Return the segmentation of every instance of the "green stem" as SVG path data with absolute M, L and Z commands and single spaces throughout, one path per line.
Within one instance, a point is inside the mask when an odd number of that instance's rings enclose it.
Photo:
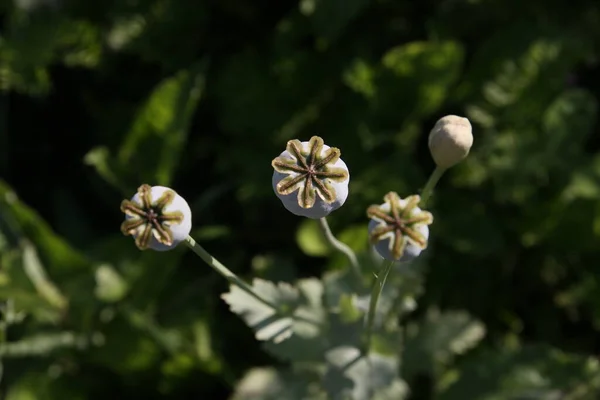
M 370 348 L 377 305 L 381 294 L 388 276 L 394 264 L 394 261 L 385 261 L 379 273 L 376 277 L 376 280 L 373 285 L 366 322 L 366 331 L 365 354 L 369 352 Z
M 360 282 L 362 279 L 361 268 L 356 255 L 352 249 L 344 243 L 338 240 L 333 234 L 325 217 L 319 219 L 320 227 L 323 233 L 329 244 L 337 250 L 344 254 L 348 259 L 355 274 Z
M 188 236 L 185 241 L 189 248 L 212 268 L 227 280 L 230 284 L 235 285 L 265 305 L 276 311 L 279 310 L 278 306 L 266 300 L 254 291 L 254 289 L 247 283 L 241 279 L 234 273 L 210 254 L 190 236 Z
M 438 166 L 432 173 L 429 178 L 423 190 L 422 191 L 421 196 L 420 207 L 424 207 L 431 196 L 436 185 L 446 170 L 446 169 Z

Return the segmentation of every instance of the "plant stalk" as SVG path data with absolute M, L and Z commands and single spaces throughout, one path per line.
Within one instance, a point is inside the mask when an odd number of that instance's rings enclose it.
M 368 354 L 369 350 L 370 350 L 376 311 L 378 302 L 389 274 L 395 262 L 386 260 L 377 276 L 372 289 L 366 323 L 366 333 L 364 354 Z
M 424 207 L 431 196 L 436 185 L 446 170 L 447 169 L 437 166 L 430 176 L 425 186 L 420 195 L 421 198 L 419 206 L 422 208 Z
M 333 234 L 325 217 L 319 219 L 319 224 L 322 231 L 326 239 L 331 246 L 337 250 L 345 255 L 348 259 L 352 268 L 352 269 L 359 281 L 361 281 L 362 277 L 361 268 L 356 255 L 352 249 L 344 243 L 338 240 Z
M 279 310 L 278 306 L 266 300 L 254 291 L 254 288 L 240 278 L 210 254 L 190 236 L 188 236 L 185 241 L 188 247 L 205 262 L 212 268 L 227 280 L 230 284 L 235 285 L 265 305 L 276 311 Z

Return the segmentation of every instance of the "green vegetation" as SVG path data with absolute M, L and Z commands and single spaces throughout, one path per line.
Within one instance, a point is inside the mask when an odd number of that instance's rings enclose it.
M 318 222 L 289 214 L 272 191 L 272 161 L 291 139 L 307 140 L 315 134 L 340 150 L 351 175 L 348 201 L 328 218 L 333 233 L 358 253 L 362 263 L 369 257 L 366 209 L 392 190 L 404 197 L 421 192 L 435 165 L 429 153 L 426 135 L 440 117 L 449 114 L 466 116 L 473 125 L 474 143 L 468 158 L 445 172 L 426 207 L 434 216 L 428 248 L 413 265 L 392 269 L 380 302 L 381 312 L 396 313 L 401 344 L 391 349 L 385 339 L 373 344 L 379 350 L 397 352 L 399 363 L 374 355 L 342 370 L 355 349 L 348 347 L 327 354 L 326 387 L 341 392 L 349 380 L 354 383 L 354 394 L 367 391 L 362 385 L 371 367 L 389 386 L 389 398 L 417 400 L 597 400 L 600 396 L 600 142 L 598 134 L 600 7 L 595 1 L 458 0 L 441 2 L 398 0 L 309 0 L 295 1 L 237 0 L 138 0 L 132 1 L 8 0 L 0 3 L 0 400 L 190 399 L 275 400 L 311 400 L 310 387 L 289 371 L 289 361 L 320 356 L 328 349 L 320 336 L 303 342 L 265 342 L 230 307 L 250 318 L 261 311 L 184 246 L 168 252 L 140 251 L 119 229 L 123 216 L 118 206 L 143 183 L 171 186 L 190 203 L 194 224 L 191 236 L 242 278 L 264 286 L 278 304 L 297 303 L 317 319 L 322 297 L 339 306 L 338 337 L 362 315 L 347 293 L 348 260 L 322 240 Z M 289 330 L 311 328 L 280 322 Z M 261 393 L 252 398 L 250 380 Z

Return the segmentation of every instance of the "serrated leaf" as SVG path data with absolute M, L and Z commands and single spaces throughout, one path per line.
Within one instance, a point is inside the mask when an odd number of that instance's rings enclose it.
M 343 315 L 347 318 L 352 315 L 355 320 L 357 315 L 365 316 L 368 310 L 371 296 L 371 289 L 365 285 L 358 285 L 351 272 L 347 270 L 341 271 L 333 271 L 325 274 L 323 280 L 325 284 L 325 297 L 328 308 L 331 313 Z M 381 325 L 385 316 L 389 313 L 396 299 L 400 294 L 399 287 L 394 284 L 386 284 L 384 287 L 379 299 L 375 315 L 375 326 Z
M 462 354 L 474 347 L 482 340 L 485 334 L 485 328 L 482 323 L 474 319 L 465 312 L 457 311 L 450 311 L 442 313 L 432 308 L 419 324 L 410 324 L 407 328 L 406 340 L 404 348 L 403 361 L 404 374 L 408 377 L 420 372 L 431 373 L 435 374 L 456 355 Z
M 378 354 L 373 352 L 367 356 L 362 355 L 358 348 L 350 346 L 339 346 L 328 351 L 325 356 L 327 363 L 327 368 L 324 378 L 324 386 L 331 399 L 344 399 L 361 400 L 384 399 L 388 395 L 393 399 L 402 400 L 407 393 L 406 385 L 401 381 L 398 374 L 399 362 L 397 358 Z
M 235 285 L 231 285 L 229 292 L 221 296 L 230 306 L 231 311 L 241 316 L 248 325 L 250 327 L 255 330 L 257 340 L 271 340 L 277 343 L 289 338 L 292 334 L 292 327 L 293 321 L 291 316 L 279 315 L 278 311 L 268 306 Z M 282 309 L 293 311 L 300 305 L 300 298 L 299 291 L 291 285 L 286 283 L 275 283 L 255 278 L 252 283 L 252 287 L 254 291 L 267 301 L 278 306 Z
M 316 400 L 320 398 L 311 393 L 310 382 L 305 376 L 285 371 L 280 371 L 273 368 L 254 368 L 247 372 L 247 373 L 237 385 L 234 393 L 230 400 Z
M 595 400 L 600 390 L 600 365 L 595 358 L 569 354 L 544 346 L 529 346 L 519 349 L 507 351 L 488 349 L 470 357 L 458 366 L 458 379 L 442 390 L 436 398 L 442 400 L 463 399 L 500 400 L 509 399 L 534 399 Z
M 316 279 L 307 279 L 299 281 L 296 286 L 285 283 L 275 283 L 257 278 L 253 280 L 252 287 L 261 297 L 272 304 L 277 305 L 278 311 L 261 302 L 238 287 L 232 285 L 227 293 L 223 294 L 222 298 L 229 304 L 231 311 L 237 314 L 255 331 L 255 335 L 258 340 L 265 341 L 265 347 L 276 356 L 285 359 L 300 359 L 322 357 L 321 347 L 323 346 L 322 325 L 325 317 L 321 302 L 322 292 L 322 286 L 320 281 Z
M 357 300 L 359 296 L 367 295 L 370 293 L 367 287 L 358 282 L 357 281 L 351 271 L 346 269 L 344 270 L 339 270 L 326 272 L 323 277 L 324 289 L 324 300 L 330 313 L 340 313 L 342 305 L 343 298 L 350 295 L 352 298 L 354 307 L 358 308 Z
M 304 253 L 310 256 L 319 257 L 325 256 L 331 253 L 331 248 L 326 242 L 320 229 L 318 221 L 311 219 L 304 219 L 299 226 L 296 233 L 296 240 L 299 247 Z
M 136 165 L 137 172 L 141 175 L 139 181 L 155 182 L 160 185 L 169 186 L 181 153 L 185 145 L 190 124 L 204 87 L 204 74 L 205 62 L 192 68 L 181 71 L 174 76 L 164 80 L 156 87 L 137 115 L 119 150 L 117 158 L 120 166 Z

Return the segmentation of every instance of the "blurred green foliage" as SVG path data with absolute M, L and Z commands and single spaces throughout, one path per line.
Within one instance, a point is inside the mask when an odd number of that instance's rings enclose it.
M 251 330 L 219 298 L 227 284 L 185 249 L 165 253 L 141 252 L 120 231 L 120 199 L 131 196 L 140 183 L 170 185 L 190 202 L 194 216 L 194 237 L 240 275 L 284 282 L 313 282 L 325 272 L 326 298 L 337 300 L 342 320 L 357 318 L 341 293 L 344 258 L 323 246 L 315 225 L 287 213 L 272 193 L 270 160 L 283 150 L 286 140 L 321 135 L 329 145 L 339 147 L 351 173 L 349 201 L 329 219 L 336 234 L 358 252 L 367 252 L 365 208 L 393 189 L 403 197 L 419 191 L 434 166 L 427 152 L 427 132 L 439 117 L 452 113 L 470 118 L 476 140 L 470 156 L 444 177 L 429 206 L 435 216 L 429 249 L 412 270 L 399 271 L 389 290 L 401 291 L 403 317 L 404 349 L 401 366 L 371 359 L 382 372 L 399 369 L 405 382 L 391 381 L 392 398 L 457 400 L 600 399 L 600 265 L 600 144 L 598 127 L 600 7 L 595 1 L 446 0 L 441 2 L 400 0 L 202 1 L 149 0 L 85 2 L 73 0 L 7 0 L 0 3 L 0 313 L 1 399 L 14 400 L 134 398 L 254 400 L 311 398 L 311 387 L 291 378 L 286 363 L 275 358 L 305 347 L 260 347 Z M 328 354 L 333 364 L 355 351 L 350 346 Z M 347 373 L 350 380 L 364 373 L 360 363 Z

